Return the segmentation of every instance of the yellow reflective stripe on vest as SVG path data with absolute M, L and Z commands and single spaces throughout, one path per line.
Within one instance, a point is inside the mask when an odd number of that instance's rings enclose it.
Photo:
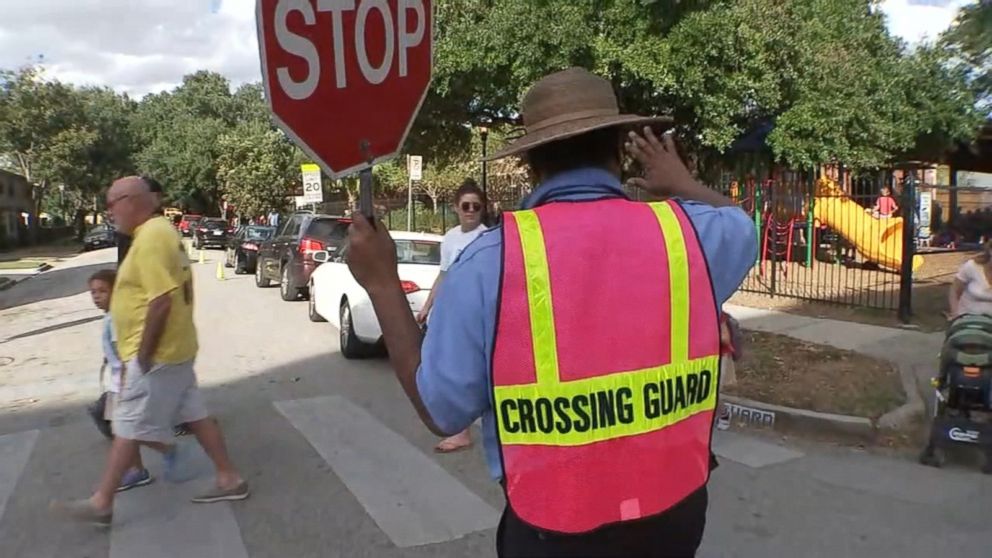
M 526 281 L 537 384 L 544 385 L 552 385 L 559 383 L 559 372 L 556 336 L 552 302 L 549 270 L 543 233 L 536 213 L 531 209 L 514 213 L 518 227 L 523 256 Z
M 672 363 L 688 361 L 690 320 L 689 319 L 690 305 L 688 257 L 682 227 L 670 204 L 666 202 L 649 203 L 659 222 L 666 246 L 669 274 L 671 317 L 671 336 L 670 341 Z
M 552 386 L 535 384 L 494 387 L 496 417 L 501 445 L 519 445 L 577 446 L 621 437 L 644 434 L 675 424 L 696 414 L 714 409 L 717 398 L 719 355 L 652 368 L 564 382 Z

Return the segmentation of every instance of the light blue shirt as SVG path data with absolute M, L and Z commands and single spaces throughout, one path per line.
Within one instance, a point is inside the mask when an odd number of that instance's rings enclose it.
M 497 480 L 503 477 L 491 400 L 490 369 L 500 284 L 502 235 L 498 226 L 483 233 L 461 253 L 454 265 L 448 270 L 437 294 L 429 328 L 421 352 L 421 364 L 417 374 L 418 391 L 435 424 L 447 433 L 461 432 L 481 416 L 484 449 L 490 473 Z M 753 222 L 747 214 L 737 207 L 716 208 L 695 202 L 683 202 L 684 210 L 697 231 L 710 271 L 718 302 L 722 305 L 740 285 L 755 262 L 757 251 L 757 241 Z M 624 196 L 620 179 L 603 169 L 585 168 L 559 174 L 539 186 L 522 204 L 525 209 L 551 202 L 587 200 Z
M 123 364 L 119 358 L 115 347 L 117 340 L 110 314 L 108 311 L 104 316 L 103 320 L 102 343 L 103 353 L 111 372 L 111 386 L 117 386 L 120 377 L 120 373 L 123 369 Z M 116 391 L 120 387 L 115 387 L 110 391 Z

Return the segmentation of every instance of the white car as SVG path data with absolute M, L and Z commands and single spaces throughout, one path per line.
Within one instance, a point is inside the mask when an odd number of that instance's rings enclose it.
M 367 293 L 355 280 L 346 264 L 347 248 L 346 243 L 338 253 L 316 252 L 313 256 L 315 261 L 324 262 L 315 269 L 311 276 L 309 286 L 309 313 L 311 321 L 328 321 L 339 330 L 341 352 L 348 359 L 371 356 L 380 346 L 382 331 Z M 428 298 L 432 287 L 440 272 L 441 236 L 430 234 L 392 231 L 391 235 L 396 245 L 399 276 L 412 313 L 417 314 L 422 309 Z

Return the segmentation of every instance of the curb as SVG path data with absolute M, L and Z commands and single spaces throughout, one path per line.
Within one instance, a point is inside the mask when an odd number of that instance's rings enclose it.
M 0 277 L 0 291 L 4 291 L 9 289 L 20 283 L 32 278 L 54 268 L 48 264 L 43 264 L 29 273 L 16 274 L 12 276 Z
M 892 430 L 898 430 L 908 425 L 917 416 L 924 414 L 926 409 L 917 375 L 914 370 L 914 365 L 900 362 L 897 366 L 903 388 L 907 401 L 899 407 L 881 416 L 878 420 L 878 428 Z
M 0 277 L 0 291 L 4 291 L 11 288 L 17 284 L 33 276 L 34 275 L 27 275 L 16 278 L 16 279 L 8 277 Z
M 876 434 L 876 427 L 870 419 L 862 417 L 819 412 L 776 405 L 755 401 L 740 397 L 729 395 L 720 395 L 721 401 L 742 407 L 754 409 L 774 414 L 773 428 L 777 430 L 781 427 L 786 429 L 795 428 L 815 431 L 820 433 L 839 434 L 845 436 L 851 436 L 867 440 L 873 439 Z

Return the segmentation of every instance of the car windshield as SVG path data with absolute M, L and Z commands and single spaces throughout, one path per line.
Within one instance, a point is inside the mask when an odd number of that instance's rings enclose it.
M 222 220 L 204 220 L 200 225 L 206 228 L 212 230 L 223 228 L 226 226 L 226 222 Z
M 417 264 L 440 265 L 440 242 L 421 240 L 395 240 L 397 259 L 398 264 Z
M 248 228 L 245 234 L 245 238 L 248 240 L 268 240 L 272 236 L 274 229 L 269 227 L 262 228 L 258 228 L 252 227 L 253 228 Z

